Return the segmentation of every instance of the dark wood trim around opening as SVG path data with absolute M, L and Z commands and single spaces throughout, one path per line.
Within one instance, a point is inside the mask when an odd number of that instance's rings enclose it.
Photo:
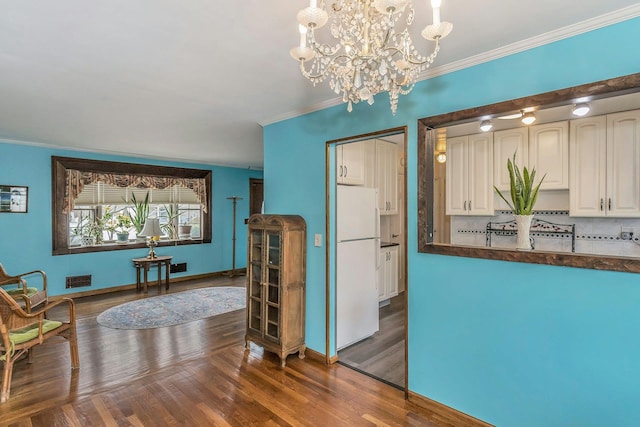
M 160 242 L 160 246 L 167 246 L 211 243 L 212 237 L 212 205 L 211 201 L 212 181 L 212 170 L 193 169 L 141 164 L 82 159 L 52 156 L 52 255 L 59 255 L 92 252 L 133 249 L 147 246 L 143 243 L 132 243 L 125 245 L 107 245 L 91 247 L 68 248 L 68 215 L 63 212 L 63 202 L 65 187 L 65 179 L 66 169 L 108 173 L 128 173 L 137 175 L 158 176 L 168 176 L 184 178 L 204 178 L 207 192 L 207 212 L 202 214 L 202 240 L 185 240 L 166 242 Z
M 640 259 L 628 257 L 620 257 L 580 254 L 533 251 L 529 252 L 490 248 L 471 247 L 439 244 L 433 243 L 434 158 L 433 154 L 435 142 L 429 130 L 478 119 L 484 116 L 505 114 L 532 106 L 543 106 L 548 107 L 565 104 L 580 97 L 588 97 L 595 99 L 621 95 L 640 91 L 640 73 L 629 75 L 526 97 L 425 118 L 418 120 L 418 252 L 509 261 L 626 272 L 640 273 Z

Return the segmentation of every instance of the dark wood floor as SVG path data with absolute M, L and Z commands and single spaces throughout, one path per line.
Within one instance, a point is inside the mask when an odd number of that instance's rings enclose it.
M 177 326 L 147 330 L 117 330 L 99 326 L 95 317 L 105 309 L 143 296 L 132 291 L 122 291 L 117 293 L 76 299 L 81 369 L 72 371 L 70 367 L 68 346 L 65 341 L 50 340 L 36 349 L 32 366 L 23 361 L 16 362 L 10 400 L 0 406 L 0 425 L 5 426 L 249 426 L 353 426 L 357 425 L 402 426 L 439 426 L 430 420 L 430 415 L 418 406 L 404 400 L 404 392 L 340 365 L 327 366 L 319 361 L 289 356 L 286 368 L 281 369 L 277 357 L 252 344 L 250 352 L 244 352 L 245 309 Z M 241 276 L 197 283 L 185 282 L 172 286 L 171 292 L 206 286 L 243 286 L 245 278 Z M 157 295 L 153 287 L 148 296 Z
M 401 294 L 391 299 L 390 304 L 380 309 L 379 330 L 374 335 L 344 349 L 338 352 L 340 362 L 373 376 L 384 380 L 401 388 L 405 388 L 405 318 L 404 295 Z

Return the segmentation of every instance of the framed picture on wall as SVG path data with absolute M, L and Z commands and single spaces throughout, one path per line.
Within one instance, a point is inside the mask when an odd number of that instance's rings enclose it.
M 28 187 L 20 186 L 0 185 L 0 213 L 26 213 L 28 209 Z

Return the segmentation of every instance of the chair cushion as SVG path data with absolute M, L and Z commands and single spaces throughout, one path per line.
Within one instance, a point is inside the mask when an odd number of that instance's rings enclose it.
M 9 340 L 15 345 L 23 343 L 38 337 L 38 322 L 33 324 L 19 329 L 15 329 L 9 332 Z M 63 322 L 44 319 L 42 329 L 44 334 L 61 326 Z
M 24 294 L 23 289 L 21 288 L 14 288 L 16 289 L 12 289 L 6 290 L 7 293 L 12 296 L 16 295 L 20 295 Z M 39 289 L 31 287 L 27 288 L 26 296 L 29 297 L 39 292 Z

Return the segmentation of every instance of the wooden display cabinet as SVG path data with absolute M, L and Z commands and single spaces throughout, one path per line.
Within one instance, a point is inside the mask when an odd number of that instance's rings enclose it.
M 302 217 L 295 215 L 266 215 L 256 214 L 251 216 L 248 223 L 247 296 L 247 307 L 246 350 L 250 350 L 250 341 L 260 345 L 266 350 L 276 353 L 281 359 L 281 367 L 285 367 L 287 355 L 297 352 L 302 360 L 306 349 L 305 340 L 305 296 L 306 224 Z

